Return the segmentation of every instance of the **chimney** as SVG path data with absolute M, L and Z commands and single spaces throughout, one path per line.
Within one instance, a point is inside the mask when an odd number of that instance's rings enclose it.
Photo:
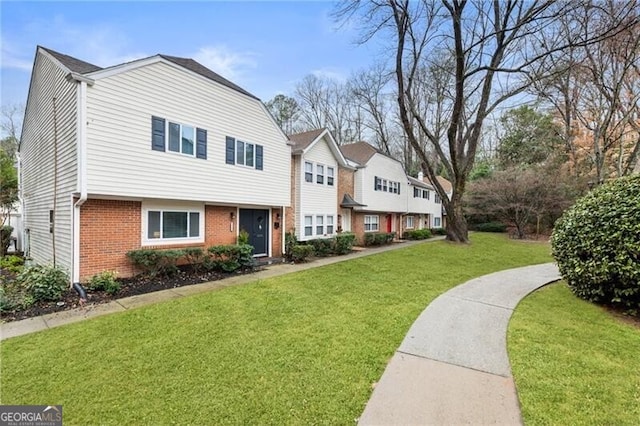
M 422 171 L 421 170 L 418 174 L 418 180 L 422 182 L 424 177 L 424 175 Z

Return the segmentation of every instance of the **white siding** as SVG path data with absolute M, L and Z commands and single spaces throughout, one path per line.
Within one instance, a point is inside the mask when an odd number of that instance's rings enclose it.
M 304 237 L 304 215 L 311 215 L 330 215 L 334 215 L 334 234 L 337 227 L 337 215 L 339 214 L 337 201 L 338 175 L 338 164 L 324 137 L 311 147 L 301 158 L 300 168 L 301 172 L 297 182 L 300 189 L 299 200 L 300 199 L 296 225 L 297 236 L 299 240 L 306 239 L 320 238 L 315 233 L 315 226 L 314 228 L 314 237 Z M 313 182 L 306 182 L 304 172 L 304 162 L 312 162 L 314 169 Z M 320 184 L 316 183 L 316 179 L 317 165 L 324 165 L 324 183 Z M 333 186 L 327 186 L 327 167 L 332 167 L 334 170 L 334 182 Z
M 260 102 L 188 71 L 160 62 L 96 80 L 95 84 L 88 88 L 88 190 L 90 194 L 184 200 L 237 204 L 280 206 L 290 204 L 290 148 L 286 143 L 286 139 L 273 123 Z M 155 116 L 208 130 L 207 160 L 203 160 L 174 153 L 153 151 L 151 147 L 151 116 Z M 225 139 L 227 135 L 246 142 L 264 145 L 264 170 L 225 164 Z
M 408 187 L 407 195 L 408 203 L 408 213 L 417 213 L 428 214 L 432 217 L 436 216 L 437 217 L 441 216 L 441 212 L 442 204 L 435 203 L 435 191 L 430 189 L 419 187 L 421 191 L 424 190 L 429 190 L 429 199 L 419 198 L 414 198 L 413 194 L 414 186 L 412 185 Z
M 394 160 L 381 154 L 374 154 L 365 167 L 356 171 L 356 197 L 357 201 L 368 206 L 363 210 L 372 211 L 378 211 L 403 213 L 407 211 L 407 199 L 406 194 L 409 189 L 407 182 L 407 177 L 401 164 Z M 400 195 L 392 193 L 374 190 L 374 182 L 375 176 L 391 181 L 400 182 Z
M 22 193 L 24 201 L 24 228 L 30 230 L 27 238 L 31 256 L 37 264 L 52 263 L 54 259 L 53 246 L 53 236 L 49 231 L 49 212 L 54 206 L 54 193 L 56 200 L 55 225 L 55 264 L 69 270 L 71 266 L 72 248 L 72 193 L 76 191 L 77 162 L 76 151 L 77 98 L 76 97 L 77 83 L 65 80 L 66 73 L 53 62 L 46 54 L 38 53 L 34 67 L 20 148 Z M 58 147 L 57 172 L 57 185 L 54 190 L 55 175 L 54 148 L 55 140 Z M 55 97 L 56 113 L 54 117 L 54 99 Z M 56 122 L 57 132 L 53 131 Z

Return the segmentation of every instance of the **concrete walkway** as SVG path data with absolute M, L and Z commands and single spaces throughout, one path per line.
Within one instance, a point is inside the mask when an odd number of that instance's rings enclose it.
M 119 299 L 103 304 L 89 305 L 84 308 L 80 308 L 62 311 L 28 319 L 0 324 L 0 340 L 31 333 L 85 320 L 90 318 L 123 311 L 141 306 L 153 304 L 173 299 L 216 290 L 231 286 L 245 284 L 269 278 L 371 255 L 433 241 L 443 240 L 445 236 L 438 236 L 427 240 L 417 241 L 405 241 L 385 246 L 358 250 L 346 255 L 333 257 L 319 258 L 308 263 L 296 264 L 273 264 L 260 271 L 250 274 L 234 276 L 221 280 L 181 287 Z
M 480 277 L 458 286 L 436 298 L 418 318 L 392 358 L 359 420 L 360 425 L 427 425 L 498 424 L 507 425 L 522 424 L 518 398 L 512 376 L 506 348 L 506 334 L 509 320 L 516 306 L 528 293 L 560 278 L 557 268 L 552 263 L 502 271 Z

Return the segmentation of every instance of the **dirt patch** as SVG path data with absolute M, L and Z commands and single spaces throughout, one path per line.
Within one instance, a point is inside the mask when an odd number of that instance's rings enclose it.
M 603 309 L 612 316 L 622 322 L 633 326 L 640 329 L 640 317 L 636 316 L 632 316 L 624 313 L 622 310 L 618 309 L 608 306 L 604 306 Z
M 87 289 L 87 300 L 84 306 L 103 304 L 118 299 L 168 289 L 220 280 L 232 276 L 256 272 L 262 268 L 256 268 L 227 273 L 214 271 L 196 272 L 187 266 L 182 268 L 173 276 L 151 278 L 140 276 L 130 278 L 118 279 L 122 286 L 119 291 L 112 295 L 104 291 L 91 291 Z M 59 301 L 51 302 L 38 302 L 26 309 L 21 309 L 2 313 L 1 321 L 8 322 L 26 319 L 47 314 L 69 310 L 79 307 L 79 295 L 73 290 L 67 290 Z

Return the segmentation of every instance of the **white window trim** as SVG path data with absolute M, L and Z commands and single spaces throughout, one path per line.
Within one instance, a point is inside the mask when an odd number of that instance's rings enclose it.
M 165 152 L 170 154 L 183 156 L 195 158 L 196 157 L 197 145 L 197 126 L 189 124 L 182 123 L 182 122 L 165 118 Z M 192 127 L 194 131 L 193 138 L 193 154 L 187 154 L 182 152 L 182 132 L 183 126 Z M 172 151 L 170 148 L 170 124 L 176 124 L 180 126 L 180 151 Z
M 326 182 L 327 186 L 335 186 L 335 168 L 330 166 L 326 166 Z M 332 181 L 332 183 L 329 183 L 329 179 L 333 180 Z M 331 171 L 331 173 L 328 172 Z
M 153 246 L 172 245 L 196 243 L 205 243 L 205 211 L 204 204 L 195 204 L 191 203 L 187 204 L 177 203 L 147 203 L 143 202 L 141 213 L 141 233 L 141 246 Z M 165 238 L 151 239 L 148 238 L 148 213 L 149 211 L 199 213 L 199 237 L 172 238 L 164 239 Z
M 251 169 L 256 169 L 255 165 L 256 163 L 256 143 L 246 142 L 235 138 L 235 145 L 234 156 L 235 165 L 246 168 Z M 246 145 L 253 145 L 253 166 L 246 165 Z M 243 164 L 238 163 L 238 146 L 239 142 L 244 144 L 243 154 L 242 156 L 243 160 Z
M 315 167 L 313 162 L 305 161 L 304 161 L 302 178 L 304 183 L 313 184 L 315 183 L 314 178 L 314 167 Z M 307 171 L 306 168 L 307 165 L 311 165 L 311 170 L 310 175 L 311 173 L 311 180 L 307 181 L 306 178 Z
M 438 228 L 442 227 L 442 224 L 441 217 L 435 217 L 433 218 L 434 222 L 434 228 Z M 440 222 L 439 224 L 436 224 L 436 220 Z
M 302 215 L 302 224 L 301 222 L 302 231 L 300 237 L 300 241 L 317 239 L 322 238 L 328 238 L 336 235 L 336 215 L 332 214 L 326 214 L 322 213 L 314 214 L 307 213 Z M 305 229 L 308 225 L 305 224 L 305 218 L 311 217 L 312 221 L 311 220 L 312 235 L 305 235 Z M 329 218 L 333 219 L 331 225 L 334 228 L 332 233 L 327 233 L 328 219 Z M 321 225 L 318 222 L 318 217 L 322 218 L 323 233 L 319 234 L 317 232 L 317 227 Z
M 364 220 L 364 231 L 365 233 L 370 232 L 379 232 L 380 226 L 379 215 L 365 215 Z M 369 225 L 373 225 L 374 224 L 370 219 L 375 217 L 376 218 L 375 223 L 377 229 L 374 229 L 366 230 L 366 226 L 368 221 L 367 219 L 369 219 Z
M 415 219 L 413 215 L 408 215 L 410 216 L 406 216 L 406 228 L 409 229 L 413 229 L 415 226 Z M 409 225 L 409 220 L 411 220 L 411 225 Z

